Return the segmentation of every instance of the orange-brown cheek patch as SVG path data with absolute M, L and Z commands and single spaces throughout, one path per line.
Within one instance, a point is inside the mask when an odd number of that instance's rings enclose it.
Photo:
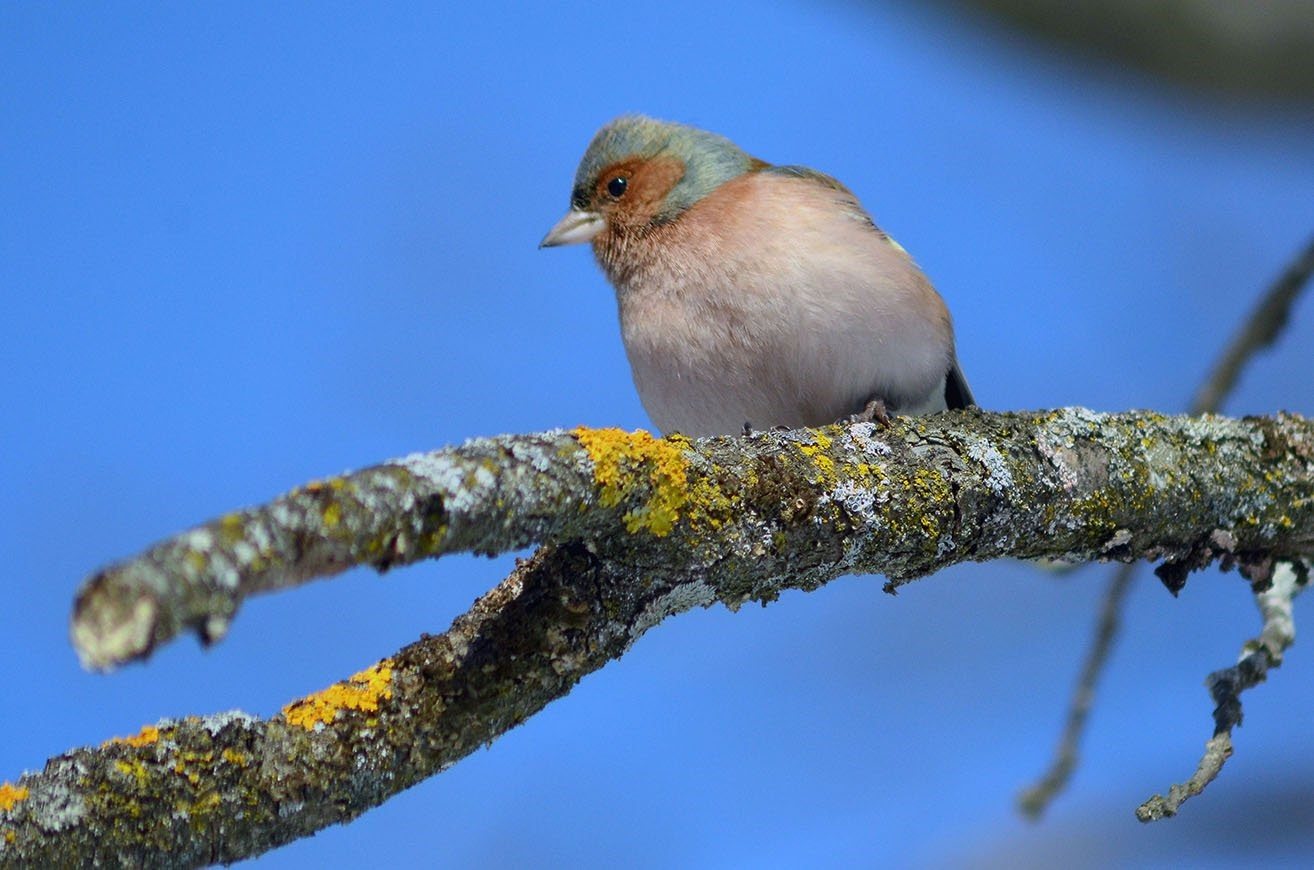
M 659 212 L 666 197 L 684 175 L 685 168 L 683 162 L 673 157 L 658 157 L 654 159 L 623 161 L 608 167 L 600 174 L 598 195 L 600 200 L 608 199 L 605 192 L 607 182 L 618 175 L 628 175 L 628 185 L 624 196 L 612 203 L 608 210 L 618 222 L 631 225 L 649 224 Z
M 636 158 L 617 162 L 607 166 L 598 173 L 593 192 L 594 201 L 605 208 L 609 206 L 614 208 L 616 204 L 607 189 L 610 181 L 617 177 L 623 177 L 630 181 L 645 162 Z M 626 197 L 632 192 L 627 188 Z
M 684 175 L 685 167 L 682 161 L 669 157 L 659 157 L 645 162 L 636 172 L 631 181 L 631 201 L 634 208 L 652 216 L 657 213 L 666 197 Z

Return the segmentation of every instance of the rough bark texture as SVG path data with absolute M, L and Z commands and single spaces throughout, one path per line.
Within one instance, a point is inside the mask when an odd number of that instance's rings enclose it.
M 889 429 L 867 424 L 691 442 L 608 429 L 478 440 L 300 488 L 263 507 L 228 515 L 92 577 L 78 599 L 72 634 L 85 661 L 102 668 L 139 656 L 188 626 L 217 637 L 245 596 L 367 563 L 383 568 L 455 551 L 493 552 L 548 543 L 441 636 L 427 637 L 342 683 L 291 704 L 269 721 L 234 713 L 159 723 L 134 736 L 53 758 L 43 771 L 0 786 L 0 863 L 115 863 L 187 865 L 245 858 L 358 814 L 498 737 L 616 656 L 664 617 L 698 606 L 772 600 L 787 588 L 811 589 L 848 572 L 884 573 L 891 588 L 956 562 L 1011 557 L 1162 559 L 1188 570 L 1220 558 L 1246 566 L 1257 584 L 1274 558 L 1308 557 L 1314 549 L 1314 423 L 1293 415 L 1239 420 L 1064 410 L 1018 414 L 965 412 L 896 421 Z

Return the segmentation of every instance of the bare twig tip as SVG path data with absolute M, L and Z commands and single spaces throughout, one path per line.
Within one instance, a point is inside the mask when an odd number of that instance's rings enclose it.
M 83 667 L 92 670 L 108 670 L 119 664 L 147 655 L 154 645 L 153 639 L 159 611 L 156 601 L 149 596 L 143 595 L 120 601 L 107 594 L 102 584 L 90 586 L 77 602 L 70 629 L 71 640 Z

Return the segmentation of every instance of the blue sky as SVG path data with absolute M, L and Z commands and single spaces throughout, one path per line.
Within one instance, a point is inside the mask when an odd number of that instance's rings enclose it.
M 263 716 L 447 624 L 508 571 L 509 559 L 451 558 L 378 577 L 366 571 L 248 603 L 225 643 L 205 652 L 189 639 L 111 677 L 82 673 L 65 639 L 71 596 L 84 575 L 165 535 L 323 475 L 475 436 L 581 424 L 647 426 L 621 348 L 611 292 L 583 249 L 535 250 L 566 206 L 575 164 L 597 125 L 635 110 L 712 128 L 768 161 L 809 164 L 841 178 L 921 263 L 954 311 L 964 369 L 986 408 L 1180 409 L 1256 293 L 1314 231 L 1314 110 L 1216 104 L 919 4 L 713 5 L 676 0 L 667 4 L 241 5 L 6 4 L 0 8 L 0 289 L 1 487 L 0 637 L 4 637 L 0 780 L 40 766 L 48 756 L 171 716 L 239 708 Z M 1259 855 L 1279 864 L 1310 851 L 1312 652 L 1299 644 L 1267 684 L 1249 694 L 1236 755 L 1218 783 L 1171 825 L 1139 826 L 1131 808 L 1191 770 L 1211 724 L 1204 674 L 1229 663 L 1258 623 L 1236 575 L 1197 574 L 1177 601 L 1147 578 L 1137 586 L 1072 790 L 1039 827 L 1014 816 L 1012 796 L 1047 760 L 1108 569 L 1090 568 L 1058 580 L 1012 563 L 960 566 L 886 597 L 877 578 L 845 578 L 814 594 L 790 593 L 768 608 L 690 613 L 655 629 L 628 655 L 492 746 L 353 823 L 265 856 L 267 866 L 439 861 L 450 866 L 788 866 L 880 863 L 1001 866 L 1186 861 L 1218 866 Z M 1229 412 L 1314 411 L 1309 345 L 1314 305 L 1304 299 L 1282 344 L 1248 370 Z

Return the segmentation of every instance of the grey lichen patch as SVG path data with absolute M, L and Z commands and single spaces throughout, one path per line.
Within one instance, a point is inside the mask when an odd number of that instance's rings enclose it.
M 543 440 L 526 443 L 517 441 L 510 444 L 510 453 L 518 462 L 523 463 L 539 474 L 545 474 L 551 471 L 559 449 L 559 442 L 566 438 L 566 431 L 554 428 L 543 433 Z
M 844 435 L 861 453 L 872 456 L 889 456 L 894 452 L 886 442 L 875 437 L 880 431 L 880 427 L 873 423 L 867 423 L 857 423 L 850 425 L 844 429 Z
M 628 629 L 629 643 L 634 642 L 653 626 L 663 621 L 669 616 L 700 607 L 708 607 L 717 600 L 717 590 L 702 578 L 698 578 L 677 584 L 659 596 L 648 601 Z
M 226 636 L 232 625 L 232 613 L 214 612 L 204 616 L 201 622 L 201 636 L 204 643 L 208 645 L 220 642 Z
M 181 538 L 181 542 L 189 551 L 201 554 L 209 553 L 215 546 L 215 536 L 209 528 L 198 528 L 184 534 Z
M 242 728 L 250 728 L 258 724 L 260 720 L 256 717 L 239 709 L 235 709 L 199 717 L 199 723 L 213 738 L 226 728 L 234 726 Z M 162 728 L 166 725 L 174 726 L 180 723 L 176 720 L 166 720 L 160 724 Z
M 1036 443 L 1039 454 L 1050 463 L 1052 471 L 1056 473 L 1065 491 L 1071 492 L 1078 488 L 1083 479 L 1091 476 L 1092 469 L 1082 464 L 1083 458 L 1077 449 L 1078 439 L 1088 437 L 1092 432 L 1092 428 L 1100 419 L 1101 415 L 1083 408 L 1066 408 L 1054 412 L 1047 426 L 1037 433 Z
M 41 830 L 58 833 L 75 828 L 87 817 L 89 810 L 85 797 L 73 784 L 74 777 L 68 775 L 77 773 L 77 769 L 67 760 L 60 765 L 65 776 L 46 777 L 24 777 L 23 784 L 31 783 L 29 797 L 20 805 L 24 816 Z
M 424 481 L 444 498 L 444 504 L 449 513 L 458 515 L 468 513 L 478 505 L 496 483 L 495 477 L 486 470 L 478 467 L 472 469 L 469 462 L 460 461 L 457 457 L 439 453 L 415 453 L 405 457 L 390 461 L 389 464 L 404 468 L 411 474 Z
M 1281 562 L 1275 567 L 1269 588 L 1256 594 L 1256 601 L 1263 619 L 1263 627 L 1259 637 L 1243 649 L 1242 657 L 1257 648 L 1262 647 L 1266 650 L 1274 666 L 1280 665 L 1285 652 L 1294 643 L 1296 636 L 1293 606 L 1293 599 L 1304 590 L 1296 566 L 1289 562 Z M 1304 571 L 1309 572 L 1309 564 L 1305 562 Z
M 828 498 L 843 507 L 845 511 L 857 518 L 865 525 L 878 527 L 883 519 L 876 508 L 889 500 L 889 492 L 879 487 L 846 478 L 836 485 L 828 494 Z
M 1103 431 L 1109 420 L 1111 415 L 1079 406 L 1069 406 L 1055 411 L 1051 419 L 1060 427 L 1068 430 L 1077 436 L 1086 437 L 1097 434 Z
M 1120 528 L 1115 531 L 1106 542 L 1101 545 L 1100 550 L 1101 554 L 1105 556 L 1112 556 L 1117 552 L 1125 549 L 1131 542 L 1133 537 L 1131 530 L 1124 528 Z
M 985 471 L 983 482 L 990 491 L 996 495 L 1002 495 L 1014 488 L 1015 484 L 1009 462 L 991 442 L 978 436 L 968 436 L 965 440 L 965 451 L 967 456 L 979 463 Z

